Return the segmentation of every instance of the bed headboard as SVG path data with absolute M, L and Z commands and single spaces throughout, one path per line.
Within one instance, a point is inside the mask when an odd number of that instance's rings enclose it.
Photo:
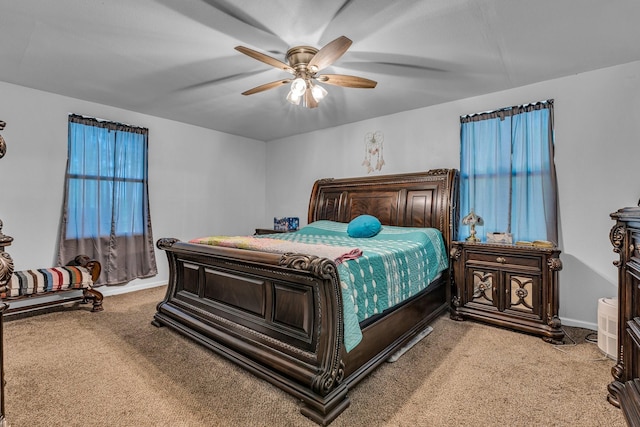
M 458 211 L 458 171 L 454 169 L 434 169 L 426 172 L 339 179 L 322 179 L 315 182 L 311 195 L 308 214 L 308 223 L 318 220 L 328 220 L 346 223 L 363 213 L 375 216 L 385 225 L 413 227 L 429 227 L 438 228 L 443 234 L 448 249 L 456 235 L 459 216 Z

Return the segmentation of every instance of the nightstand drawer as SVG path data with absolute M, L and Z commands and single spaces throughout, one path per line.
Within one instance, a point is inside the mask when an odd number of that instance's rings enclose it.
M 469 249 L 466 252 L 467 258 L 466 256 L 467 262 L 485 264 L 489 264 L 506 265 L 524 267 L 529 267 L 538 269 L 542 269 L 542 257 L 523 255 L 506 254 L 500 251 L 491 251 L 483 250 L 477 251 Z

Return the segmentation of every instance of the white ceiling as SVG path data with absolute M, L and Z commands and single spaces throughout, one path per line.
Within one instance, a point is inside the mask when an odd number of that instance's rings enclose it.
M 266 141 L 292 135 L 506 89 L 619 64 L 640 60 L 640 0 L 167 0 L 0 0 L 0 80 L 7 82 Z M 323 72 L 361 76 L 379 82 L 375 90 L 325 86 L 330 95 L 314 110 L 286 103 L 287 86 L 248 96 L 240 95 L 243 91 L 290 75 L 233 50 L 239 44 L 285 61 L 284 54 L 290 46 L 309 45 L 319 48 L 342 34 L 354 41 L 348 52 Z

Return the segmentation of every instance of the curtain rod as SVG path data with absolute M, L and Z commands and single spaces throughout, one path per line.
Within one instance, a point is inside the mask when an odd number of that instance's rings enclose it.
M 97 127 L 110 128 L 108 129 L 117 128 L 121 128 L 126 129 L 134 133 L 142 133 L 150 131 L 148 128 L 136 126 L 119 122 L 108 120 L 87 116 L 71 113 L 69 113 L 69 119 L 71 122 L 83 124 L 90 124 Z
M 465 119 L 469 119 L 476 116 L 488 114 L 492 114 L 510 112 L 514 110 L 544 105 L 547 104 L 552 106 L 554 102 L 554 99 L 549 99 L 547 100 L 524 104 L 515 106 L 505 107 L 498 109 L 465 115 L 460 116 L 461 120 Z

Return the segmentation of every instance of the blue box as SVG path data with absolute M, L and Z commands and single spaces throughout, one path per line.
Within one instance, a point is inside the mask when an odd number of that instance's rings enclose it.
M 299 217 L 286 217 L 278 218 L 274 217 L 274 230 L 279 231 L 294 231 L 298 230 L 299 226 Z
M 294 231 L 298 230 L 299 226 L 299 218 L 297 217 L 287 217 L 288 232 L 289 231 Z

